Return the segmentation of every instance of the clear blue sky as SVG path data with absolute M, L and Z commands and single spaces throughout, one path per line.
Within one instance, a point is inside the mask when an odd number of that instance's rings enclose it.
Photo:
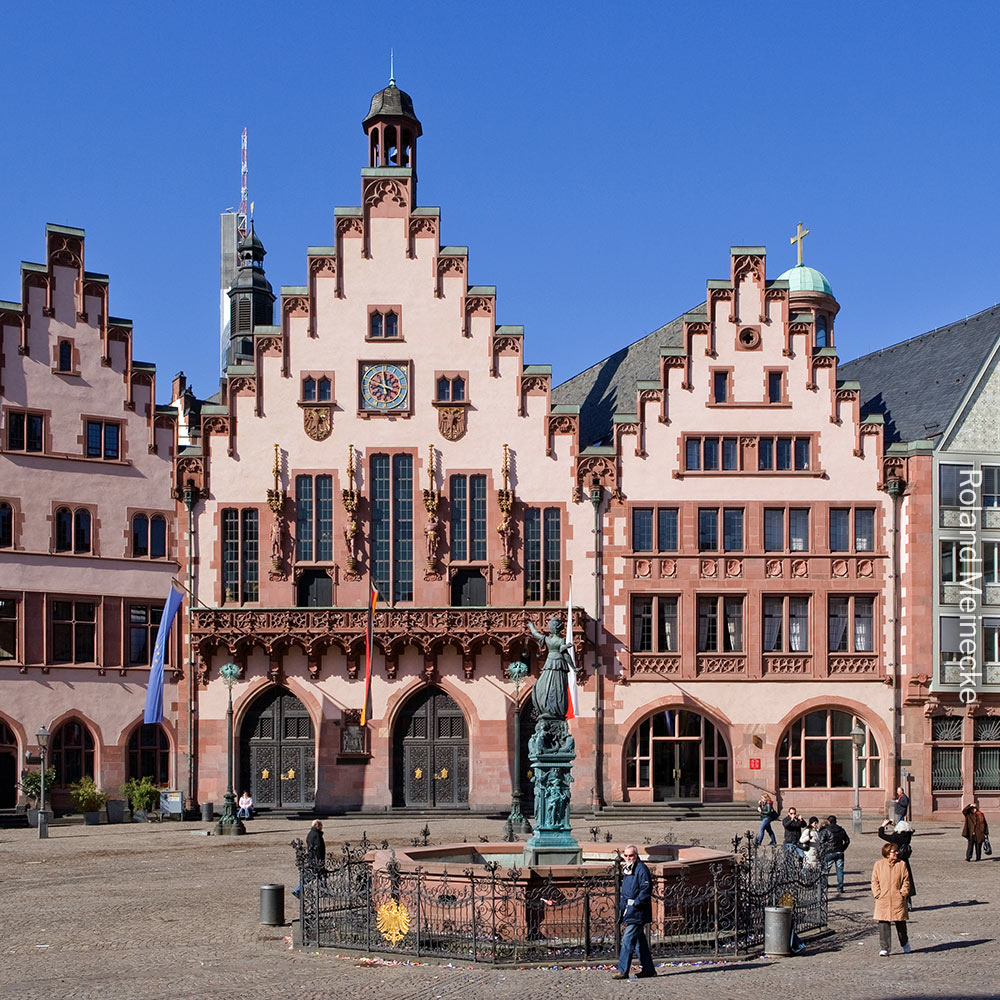
M 837 340 L 843 360 L 955 320 L 1000 301 L 1000 266 L 996 49 L 1000 5 L 989 3 L 580 3 L 333 3 L 15 4 L 4 13 L 0 79 L 5 139 L 0 165 L 0 298 L 19 299 L 19 260 L 42 260 L 47 221 L 86 229 L 87 268 L 111 274 L 111 313 L 134 320 L 136 357 L 158 363 L 160 401 L 182 367 L 201 396 L 216 388 L 218 351 L 218 214 L 239 202 L 239 132 L 249 128 L 251 197 L 273 287 L 306 283 L 306 246 L 332 244 L 332 207 L 358 204 L 365 145 L 360 123 L 373 93 L 387 83 L 389 46 L 395 49 L 397 83 L 413 97 L 422 126 L 419 202 L 442 207 L 444 243 L 470 245 L 472 283 L 498 285 L 498 321 L 526 326 L 526 361 L 551 364 L 559 382 L 702 300 L 706 278 L 727 276 L 730 244 L 767 244 L 770 278 L 795 262 L 789 238 L 800 218 L 810 230 L 804 260 L 826 272 L 841 305 Z

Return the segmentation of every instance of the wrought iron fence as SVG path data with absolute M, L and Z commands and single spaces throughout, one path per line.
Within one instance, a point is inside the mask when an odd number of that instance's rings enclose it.
M 310 947 L 333 947 L 500 964 L 541 961 L 617 959 L 621 938 L 619 897 L 623 871 L 620 856 L 607 866 L 588 865 L 570 878 L 540 875 L 535 869 L 505 868 L 492 861 L 455 871 L 404 870 L 394 858 L 378 869 L 365 856 L 372 844 L 345 845 L 339 855 L 317 865 L 309 858 L 300 840 L 293 842 L 302 883 L 300 910 L 303 945 Z M 741 955 L 763 946 L 764 906 L 793 905 L 795 930 L 800 933 L 827 925 L 827 882 L 824 865 L 811 869 L 783 850 L 760 852 L 749 835 L 734 838 L 734 855 L 696 868 L 669 870 L 654 878 L 653 919 L 647 932 L 654 957 Z

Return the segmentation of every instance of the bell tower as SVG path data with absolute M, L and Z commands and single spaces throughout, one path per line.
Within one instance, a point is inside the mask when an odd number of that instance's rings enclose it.
M 389 85 L 372 96 L 370 109 L 362 124 L 368 140 L 369 168 L 399 168 L 408 169 L 415 189 L 417 174 L 417 139 L 422 133 L 421 124 L 415 114 L 411 97 L 396 86 L 394 78 L 390 78 Z

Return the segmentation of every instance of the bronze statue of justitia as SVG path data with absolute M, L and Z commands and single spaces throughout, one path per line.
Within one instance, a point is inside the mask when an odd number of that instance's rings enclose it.
M 567 652 L 570 645 L 559 635 L 563 621 L 557 616 L 553 616 L 548 623 L 548 635 L 543 635 L 529 621 L 528 626 L 531 633 L 547 651 L 547 657 L 538 680 L 531 691 L 533 704 L 540 717 L 545 718 L 565 719 L 568 707 L 568 672 L 571 667 L 571 662 Z

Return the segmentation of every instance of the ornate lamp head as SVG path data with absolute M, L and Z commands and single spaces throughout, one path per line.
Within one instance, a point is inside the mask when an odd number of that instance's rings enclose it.
M 238 678 L 239 674 L 239 668 L 237 664 L 230 662 L 223 665 L 220 669 L 220 674 L 225 684 L 230 690 Z
M 521 680 L 528 674 L 529 670 L 527 663 L 522 660 L 516 660 L 507 665 L 505 673 L 509 679 L 516 682 Z

